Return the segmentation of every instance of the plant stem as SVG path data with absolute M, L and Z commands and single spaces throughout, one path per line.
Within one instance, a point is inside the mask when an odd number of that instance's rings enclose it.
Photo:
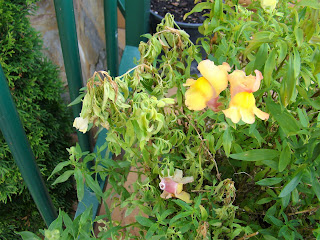
M 180 112 L 188 121 L 191 126 L 192 124 L 192 126 L 195 130 L 196 131 L 199 138 L 200 139 L 203 146 L 211 158 L 215 165 L 216 170 L 217 174 L 218 175 L 216 175 L 219 181 L 221 181 L 221 175 L 218 168 L 217 164 L 214 157 L 209 150 L 203 143 L 205 140 L 204 140 L 195 126 L 187 116 L 180 110 Z

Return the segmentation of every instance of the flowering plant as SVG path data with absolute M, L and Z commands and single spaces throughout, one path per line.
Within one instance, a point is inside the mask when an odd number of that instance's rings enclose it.
M 319 16 L 320 7 L 318 1 L 255 1 L 245 8 L 235 1 L 207 0 L 198 3 L 190 13 L 208 9 L 204 23 L 199 29 L 203 37 L 199 38 L 196 45 L 191 42 L 188 35 L 175 24 L 172 16 L 168 14 L 158 26 L 155 35 L 146 34 L 147 42 L 141 42 L 139 49 L 141 56 L 137 66 L 122 75 L 113 78 L 105 71 L 97 72 L 88 81 L 81 113 L 73 125 L 84 133 L 93 125 L 107 129 L 106 144 L 96 153 L 82 153 L 79 146 L 70 148 L 70 160 L 57 167 L 54 174 L 70 163 L 75 169 L 59 176 L 55 182 L 61 182 L 73 174 L 77 182 L 77 190 L 79 201 L 83 198 L 83 178 L 105 207 L 107 221 L 98 216 L 94 221 L 100 223 L 98 237 L 117 239 L 297 239 L 320 237 L 319 214 L 320 185 L 319 180 L 320 142 L 319 85 L 320 81 Z M 88 209 L 71 225 L 63 212 L 46 233 L 58 229 L 62 235 L 77 237 L 86 236 L 81 229 L 87 229 L 91 222 Z M 123 210 L 125 216 L 135 216 L 135 222 L 116 221 L 112 214 L 117 207 Z M 110 188 L 102 193 L 93 174 L 109 181 Z M 100 154 L 107 146 L 109 151 L 122 160 L 106 158 Z M 95 158 L 95 165 L 87 170 L 85 163 Z M 133 181 L 127 176 L 134 172 L 138 177 Z M 62 220 L 67 228 L 62 228 Z M 198 71 L 193 70 L 194 63 Z

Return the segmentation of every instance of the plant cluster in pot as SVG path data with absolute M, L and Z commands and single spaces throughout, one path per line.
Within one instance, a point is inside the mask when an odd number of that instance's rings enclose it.
M 201 28 L 203 35 L 199 40 L 199 46 L 190 41 L 189 35 L 177 26 L 172 15 L 167 14 L 158 26 L 157 33 L 144 35 L 149 41 L 140 43 L 139 49 L 141 56 L 137 66 L 121 76 L 112 77 L 105 71 L 97 72 L 88 81 L 80 116 L 76 118 L 74 126 L 85 133 L 93 124 L 107 129 L 106 144 L 96 153 L 82 152 L 78 145 L 69 149 L 71 159 L 59 165 L 54 173 L 61 171 L 64 166 L 71 165 L 75 170 L 68 170 L 57 179 L 63 180 L 72 175 L 76 177 L 79 202 L 83 196 L 84 183 L 90 187 L 102 203 L 112 198 L 114 204 L 106 205 L 106 220 L 99 216 L 94 220 L 102 224 L 98 238 L 103 239 L 220 239 L 307 239 L 320 238 L 320 182 L 320 131 L 320 100 L 316 98 L 319 94 L 320 74 L 319 1 L 301 1 L 293 5 L 291 0 L 267 0 L 255 1 L 245 8 L 235 0 L 208 0 L 197 4 L 199 9 L 209 9 L 210 11 Z M 90 229 L 92 222 L 89 208 L 72 223 L 61 213 L 59 218 L 48 231 L 55 231 L 56 236 L 72 234 L 89 239 L 83 229 Z M 137 208 L 136 222 L 127 225 L 113 220 L 111 214 L 117 206 L 124 209 L 127 217 Z M 98 174 L 104 179 L 113 187 L 102 193 L 94 174 Z M 105 158 L 101 153 L 106 146 L 115 156 L 124 153 L 121 160 Z M 135 181 L 129 182 L 131 192 L 125 186 L 129 172 L 134 172 L 139 176 Z M 190 70 L 193 59 L 197 61 L 199 74 L 191 75 Z M 97 160 L 92 168 L 87 170 L 86 161 Z M 201 46 L 207 55 L 203 58 L 198 53 Z M 132 228 L 138 228 L 139 237 L 131 233 Z M 177 89 L 174 95 L 168 97 L 168 92 L 173 88 Z M 217 35 L 216 42 L 210 41 L 213 35 Z

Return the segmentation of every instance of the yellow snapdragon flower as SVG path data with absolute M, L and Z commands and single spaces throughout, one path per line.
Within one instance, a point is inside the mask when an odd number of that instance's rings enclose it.
M 229 75 L 230 89 L 231 96 L 231 100 L 229 104 L 229 108 L 223 111 L 226 117 L 230 118 L 234 123 L 238 123 L 242 119 L 246 123 L 251 124 L 255 122 L 255 115 L 261 119 L 266 121 L 270 115 L 258 109 L 255 104 L 255 99 L 253 93 L 259 89 L 261 80 L 263 79 L 262 73 L 255 69 L 256 76 L 251 76 L 253 75 L 246 76 L 244 72 L 240 70 L 236 70 Z
M 269 118 L 269 114 L 262 111 L 257 108 L 255 104 L 255 99 L 253 93 L 245 92 L 240 92 L 235 95 L 231 100 L 229 106 L 229 108 L 225 110 L 222 110 L 226 117 L 231 118 L 232 122 L 237 123 L 242 119 L 242 121 L 249 124 L 253 124 L 255 121 L 255 115 L 261 119 L 263 120 L 267 120 Z
M 203 76 L 196 80 L 192 79 L 188 79 L 184 85 L 190 87 L 185 94 L 185 104 L 190 110 L 194 110 L 198 111 L 203 109 L 208 106 L 210 108 L 215 111 L 219 110 L 218 108 L 220 104 L 218 102 L 219 94 L 227 87 L 228 83 L 228 72 L 231 69 L 228 63 L 223 63 L 222 65 L 216 66 L 213 61 L 207 60 L 202 60 L 198 65 L 198 69 Z

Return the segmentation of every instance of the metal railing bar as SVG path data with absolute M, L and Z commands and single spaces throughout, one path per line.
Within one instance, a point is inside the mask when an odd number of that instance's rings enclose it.
M 77 98 L 79 94 L 79 90 L 83 87 L 82 74 L 80 58 L 79 54 L 78 45 L 74 12 L 73 1 L 71 0 L 54 0 L 55 9 L 60 39 L 66 73 L 71 101 Z M 84 134 L 78 131 L 77 132 L 78 140 L 82 151 L 91 151 L 90 138 L 88 133 Z M 72 108 L 74 118 L 79 117 L 81 110 L 82 103 L 78 103 L 80 104 L 73 105 Z
M 118 75 L 119 60 L 118 54 L 119 56 L 118 45 L 118 38 L 117 17 L 117 0 L 104 0 L 104 13 L 105 27 L 105 31 L 107 59 L 107 67 L 110 72 L 111 76 L 116 77 L 114 76 Z
M 50 197 L 47 189 L 35 160 L 35 158 L 29 143 L 14 103 L 3 71 L 0 64 L 0 86 L 1 84 L 0 93 L 0 128 L 23 178 L 45 222 L 49 226 L 57 217 L 57 213 Z

